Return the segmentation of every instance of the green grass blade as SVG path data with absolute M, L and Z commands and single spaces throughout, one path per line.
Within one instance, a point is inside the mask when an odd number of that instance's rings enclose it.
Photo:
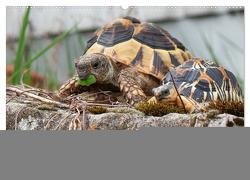
M 24 15 L 23 17 L 21 29 L 19 35 L 18 49 L 17 50 L 16 57 L 15 61 L 14 72 L 16 72 L 16 74 L 17 75 L 13 76 L 12 81 L 13 84 L 18 84 L 20 81 L 22 69 L 22 62 L 24 55 L 25 46 L 26 42 L 26 33 L 29 21 L 30 7 L 30 5 L 26 10 Z
M 67 57 L 68 74 L 69 77 L 72 77 L 74 72 L 74 70 L 72 60 L 72 54 L 70 49 L 69 40 L 67 37 L 65 40 L 65 50 Z
M 30 85 L 31 79 L 31 68 L 33 67 L 28 67 L 23 77 L 23 82 L 26 84 Z M 31 37 L 30 40 L 27 44 L 29 47 L 27 53 L 27 58 L 26 58 L 27 60 L 31 58 L 32 56 L 32 52 L 33 42 Z
M 25 64 L 25 68 L 27 68 L 36 60 L 43 55 L 49 50 L 56 45 L 65 38 L 67 37 L 71 30 L 71 29 L 69 30 L 65 32 L 64 32 L 54 39 L 50 44 L 40 51 L 34 56 L 28 60 L 29 61 Z
M 204 43 L 208 50 L 211 56 L 213 61 L 217 64 L 219 64 L 217 55 L 215 53 L 213 49 L 206 36 L 202 31 L 200 31 L 201 35 L 202 38 Z
M 192 48 L 192 46 L 187 38 L 182 31 L 179 31 L 179 33 L 182 37 L 183 42 L 185 42 L 184 46 L 186 47 L 191 54 L 195 57 L 197 56 Z M 201 54 L 200 52 L 199 54 Z
M 85 48 L 85 45 L 83 37 L 80 32 L 79 27 L 78 29 L 78 25 L 75 26 L 76 31 L 76 35 L 77 35 L 78 42 L 81 48 Z
M 53 72 L 53 71 L 50 65 L 49 66 L 49 62 L 48 59 L 44 56 L 45 67 L 46 71 L 45 75 L 46 77 L 46 89 L 50 90 L 54 90 L 58 89 L 59 85 L 59 83 L 56 72 Z
M 243 49 L 237 44 L 229 38 L 224 35 L 225 34 L 219 33 L 218 32 L 218 36 L 223 40 L 234 49 L 239 51 L 240 53 L 244 53 L 244 49 Z
M 242 90 L 243 96 L 245 93 L 245 89 L 244 80 L 238 76 L 236 76 L 237 82 L 238 80 L 239 85 Z
M 227 59 L 230 64 L 231 64 L 231 68 L 232 67 L 237 80 L 240 86 L 243 91 L 243 95 L 244 93 L 244 81 L 239 74 L 239 73 L 236 68 L 236 67 L 233 62 L 233 59 L 231 57 L 230 50 L 229 52 L 226 48 L 224 49 L 226 56 L 227 54 Z
M 42 56 L 49 50 L 56 45 L 61 41 L 68 36 L 72 29 L 71 27 L 71 29 L 60 34 L 60 35 L 53 39 L 51 43 L 49 44 L 44 48 L 40 51 L 36 53 L 33 57 L 28 60 L 26 64 L 25 62 L 24 68 L 27 69 L 32 65 L 32 63 L 40 57 Z M 16 75 L 21 74 L 21 69 L 20 69 L 16 71 L 15 72 L 12 76 L 13 77 L 18 76 Z

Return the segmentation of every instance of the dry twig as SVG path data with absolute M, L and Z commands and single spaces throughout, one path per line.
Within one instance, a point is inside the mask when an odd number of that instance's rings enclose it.
M 57 101 L 52 100 L 36 95 L 29 92 L 31 90 L 22 90 L 15 87 L 10 87 L 10 86 L 6 88 L 8 92 L 9 91 L 12 91 L 18 94 L 18 95 L 22 94 L 27 96 L 38 100 L 49 104 L 53 104 L 59 107 L 64 108 L 69 108 L 69 105 L 62 103 L 61 103 Z

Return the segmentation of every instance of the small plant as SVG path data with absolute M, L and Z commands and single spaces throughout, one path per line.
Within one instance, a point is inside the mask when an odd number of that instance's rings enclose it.
M 137 104 L 135 107 L 136 109 L 145 113 L 145 115 L 158 116 L 163 116 L 170 113 L 179 113 L 184 114 L 185 112 L 186 111 L 182 108 L 177 106 L 178 105 L 163 103 L 155 103 L 144 102 Z
M 242 102 L 228 102 L 220 101 L 216 101 L 214 102 L 210 102 L 208 106 L 208 109 L 216 109 L 220 111 L 220 113 L 225 113 L 232 114 L 237 116 L 244 117 L 244 103 Z

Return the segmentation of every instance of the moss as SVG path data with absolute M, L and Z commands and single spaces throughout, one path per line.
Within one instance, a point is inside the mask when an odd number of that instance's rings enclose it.
M 92 106 L 94 107 L 89 107 L 88 110 L 90 113 L 95 114 L 99 114 L 106 113 L 107 112 L 107 108 L 106 107 L 98 106 Z
M 111 107 L 113 108 L 109 108 L 108 107 L 107 112 L 116 113 L 124 113 L 135 114 L 139 114 L 143 115 L 143 112 L 139 111 L 134 108 L 126 107 Z
M 142 102 L 144 103 L 140 103 L 135 106 L 136 109 L 145 113 L 145 115 L 160 116 L 167 115 L 165 114 L 172 113 L 180 113 L 184 114 L 185 112 L 183 108 L 176 106 L 178 105 L 170 104 L 160 103 L 156 103 Z
M 220 111 L 220 113 L 225 113 L 232 114 L 237 116 L 244 117 L 244 103 L 242 102 L 228 102 L 220 101 L 216 101 L 214 102 L 210 102 L 208 106 L 208 109 L 216 109 Z

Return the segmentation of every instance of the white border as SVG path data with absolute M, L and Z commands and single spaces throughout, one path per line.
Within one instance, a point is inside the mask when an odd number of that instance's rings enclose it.
M 147 0 L 127 0 L 122 2 L 115 0 L 70 0 L 68 1 L 64 0 L 60 0 L 60 4 L 58 1 L 44 0 L 5 0 L 1 5 L 0 11 L 0 15 L 1 23 L 5 25 L 0 28 L 0 48 L 3 53 L 1 53 L 1 57 L 0 74 L 1 72 L 0 79 L 1 84 L 0 93 L 1 100 L 0 107 L 1 114 L 0 123 L 0 129 L 4 130 L 6 126 L 6 88 L 6 75 L 5 71 L 6 63 L 6 6 L 29 6 L 27 5 L 36 6 L 90 6 L 120 6 L 124 7 L 133 6 L 245 6 L 245 40 L 249 41 L 245 41 L 245 77 L 249 77 L 245 79 L 245 126 L 250 127 L 249 113 L 247 111 L 250 98 L 249 91 L 250 80 L 249 75 L 249 71 L 246 67 L 250 67 L 250 54 L 249 50 L 250 44 L 250 36 L 249 34 L 250 30 L 249 26 L 250 22 L 250 18 L 249 17 L 250 13 L 248 12 L 250 8 L 247 4 L 247 0 L 209 0 L 205 1 L 197 0 L 167 0 L 155 0 L 151 1 Z
M 246 1 L 244 0 L 209 0 L 205 1 L 197 0 L 188 0 L 184 1 L 182 0 L 156 0 L 152 1 L 146 0 L 128 0 L 124 1 L 110 0 L 83 0 L 85 1 L 77 0 L 61 0 L 59 5 L 58 1 L 44 0 L 13 0 L 6 0 L 6 5 L 10 5 L 17 6 L 17 5 L 24 6 L 29 5 L 36 6 L 34 5 L 51 6 L 112 6 L 121 6 L 125 7 L 130 6 L 164 6 L 216 6 L 241 6 L 246 5 Z
M 1 52 L 0 74 L 0 83 L 1 81 L 0 88 L 0 116 L 0 128 L 1 130 L 5 130 L 6 128 L 6 87 L 5 89 L 6 85 L 6 8 L 2 6 L 1 7 L 0 12 L 0 16 L 1 20 L 0 21 L 2 25 L 2 28 L 0 28 L 0 48 Z

